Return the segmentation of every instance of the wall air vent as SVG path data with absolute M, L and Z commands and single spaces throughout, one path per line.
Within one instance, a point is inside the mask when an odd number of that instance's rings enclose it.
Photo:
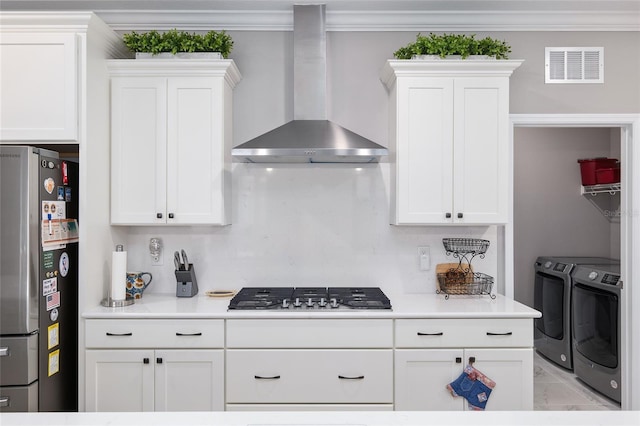
M 604 83 L 604 47 L 545 47 L 545 83 Z

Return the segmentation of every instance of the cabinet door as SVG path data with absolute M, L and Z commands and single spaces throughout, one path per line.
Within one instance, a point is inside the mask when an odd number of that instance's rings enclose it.
M 404 78 L 398 80 L 397 129 L 397 147 L 396 218 L 395 224 L 450 223 L 452 219 L 445 217 L 452 211 L 453 123 L 453 78 Z
M 453 217 L 454 223 L 505 223 L 507 219 L 508 185 L 508 78 L 491 77 L 481 78 L 456 78 L 454 90 L 454 143 L 453 154 L 454 162 L 453 171 L 454 205 Z
M 78 59 L 76 33 L 3 33 L 0 42 L 0 86 L 2 90 L 0 113 L 0 141 L 78 141 Z
M 155 355 L 155 411 L 224 411 L 224 356 L 222 350 L 156 350 Z
M 166 111 L 167 99 L 165 78 L 133 77 L 123 77 L 111 79 L 112 106 L 111 165 L 111 223 L 116 224 L 160 224 L 166 222 Z
M 86 354 L 85 370 L 86 374 L 86 411 L 92 412 L 99 411 L 125 412 L 154 411 L 154 376 L 153 351 L 149 350 L 88 350 Z
M 463 367 L 462 361 L 463 349 L 431 349 L 427 350 L 395 350 L 395 411 L 421 411 L 426 410 L 461 411 L 463 407 L 463 399 L 453 396 L 445 387 L 461 374 Z M 456 363 L 456 358 L 460 359 L 461 363 Z
M 504 410 L 508 411 L 525 410 L 533 410 L 533 349 L 505 349 L 465 349 L 465 362 L 471 357 L 475 357 L 476 361 L 474 366 L 489 378 L 497 383 L 493 390 L 487 403 L 486 410 Z
M 168 163 L 167 200 L 168 224 L 226 224 L 227 220 L 223 213 L 223 163 L 224 159 L 223 126 L 224 113 L 223 108 L 223 92 L 222 79 L 203 77 L 182 78 L 177 77 L 168 79 Z

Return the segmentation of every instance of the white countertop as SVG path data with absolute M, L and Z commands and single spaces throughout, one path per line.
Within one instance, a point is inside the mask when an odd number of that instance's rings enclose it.
M 305 310 L 258 310 L 254 311 L 238 310 L 227 311 L 230 297 L 223 298 L 209 297 L 201 293 L 191 298 L 179 298 L 174 295 L 146 294 L 132 305 L 119 308 L 110 308 L 97 306 L 82 313 L 82 317 L 94 319 L 136 318 L 140 319 L 165 318 L 206 318 L 210 319 L 251 318 L 323 318 L 327 319 L 346 318 L 385 318 L 389 319 L 402 318 L 534 318 L 542 316 L 539 312 L 513 300 L 500 295 L 493 299 L 488 296 L 451 296 L 447 300 L 443 295 L 435 294 L 387 294 L 392 304 L 392 310 L 315 309 Z
M 416 425 L 439 425 L 508 426 L 516 425 L 575 426 L 607 425 L 626 426 L 637 426 L 640 422 L 640 411 L 599 411 L 595 412 L 567 411 L 538 411 L 536 412 L 351 412 L 179 412 L 111 413 L 8 413 L 0 414 L 0 423 L 4 426 L 32 425 L 36 426 L 79 425 L 111 425 L 115 426 L 124 425 L 172 425 L 289 426 L 297 425 L 324 426 L 334 425 L 349 426 Z

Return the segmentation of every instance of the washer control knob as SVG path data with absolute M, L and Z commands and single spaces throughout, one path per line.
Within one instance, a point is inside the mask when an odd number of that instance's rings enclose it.
M 331 308 L 337 308 L 338 306 L 338 302 L 336 298 L 332 298 L 331 300 L 330 298 L 330 304 Z
M 302 304 L 299 298 L 295 298 L 294 302 L 293 303 L 294 307 L 300 307 Z
M 548 262 L 545 262 L 544 266 L 547 270 L 548 269 L 552 266 L 552 262 L 551 261 L 546 261 Z
M 282 301 L 282 308 L 288 308 L 290 304 L 290 300 L 286 298 L 285 297 Z
M 598 273 L 594 271 L 593 271 L 589 273 L 588 277 L 590 280 L 594 280 L 598 277 Z
M 307 307 L 313 307 L 314 303 L 312 299 L 313 298 L 308 298 L 307 302 L 306 303 Z
M 327 303 L 327 300 L 324 298 L 320 298 L 319 302 L 318 303 L 319 307 L 326 307 Z

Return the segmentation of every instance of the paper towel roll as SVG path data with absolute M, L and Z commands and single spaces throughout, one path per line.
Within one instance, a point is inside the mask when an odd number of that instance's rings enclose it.
M 116 251 L 112 253 L 112 270 L 111 277 L 110 298 L 113 300 L 125 300 L 126 296 L 126 285 L 127 255 L 127 251 Z

